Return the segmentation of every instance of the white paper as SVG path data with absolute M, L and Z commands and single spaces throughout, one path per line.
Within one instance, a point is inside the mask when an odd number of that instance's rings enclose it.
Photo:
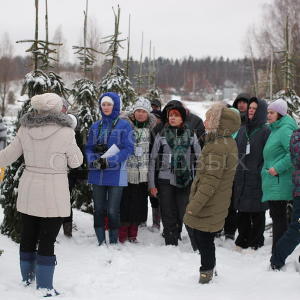
M 100 157 L 102 158 L 106 158 L 111 157 L 118 153 L 119 151 L 120 153 L 120 149 L 114 144 Z
M 246 155 L 249 155 L 250 153 L 250 143 L 247 143 L 246 150 Z

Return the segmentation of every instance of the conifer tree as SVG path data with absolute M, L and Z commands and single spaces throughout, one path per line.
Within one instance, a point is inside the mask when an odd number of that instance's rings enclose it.
M 113 92 L 118 93 L 121 97 L 123 104 L 123 109 L 129 107 L 133 104 L 136 95 L 131 82 L 125 72 L 124 69 L 118 66 L 119 59 L 118 52 L 119 47 L 123 47 L 121 45 L 122 40 L 119 37 L 121 33 L 119 32 L 120 14 L 120 9 L 118 5 L 117 14 L 113 8 L 113 11 L 115 19 L 115 27 L 114 34 L 105 38 L 104 44 L 108 44 L 108 50 L 104 53 L 108 58 L 107 60 L 110 64 L 110 69 L 106 75 L 102 80 L 100 84 L 99 89 L 100 94 L 107 92 Z

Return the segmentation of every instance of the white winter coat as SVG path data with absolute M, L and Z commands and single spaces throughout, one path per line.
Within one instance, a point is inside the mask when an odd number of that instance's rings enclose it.
M 70 198 L 68 180 L 67 175 L 68 167 L 73 168 L 79 167 L 82 163 L 83 159 L 82 153 L 76 143 L 74 130 L 71 127 L 71 121 L 68 116 L 58 113 L 42 115 L 35 113 L 27 113 L 21 120 L 21 126 L 15 138 L 10 145 L 0 152 L 0 166 L 5 167 L 16 161 L 23 153 L 25 162 L 25 169 L 20 179 L 18 189 L 17 210 L 22 213 L 34 216 L 43 217 L 66 217 L 70 215 Z

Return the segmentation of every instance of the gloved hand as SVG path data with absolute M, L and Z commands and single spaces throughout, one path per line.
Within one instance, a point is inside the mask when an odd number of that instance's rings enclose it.
M 92 164 L 93 168 L 98 169 L 104 170 L 105 169 L 108 167 L 107 159 L 105 158 L 101 158 L 101 157 L 97 159 L 92 162 Z

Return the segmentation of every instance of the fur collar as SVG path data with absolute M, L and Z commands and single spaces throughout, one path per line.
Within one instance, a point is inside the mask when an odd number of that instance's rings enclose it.
M 62 127 L 68 127 L 72 128 L 72 122 L 71 118 L 67 115 L 63 113 L 55 113 L 39 114 L 35 112 L 27 112 L 20 120 L 20 125 L 28 128 L 41 127 L 49 125 L 54 125 L 54 124 L 58 125 Z

